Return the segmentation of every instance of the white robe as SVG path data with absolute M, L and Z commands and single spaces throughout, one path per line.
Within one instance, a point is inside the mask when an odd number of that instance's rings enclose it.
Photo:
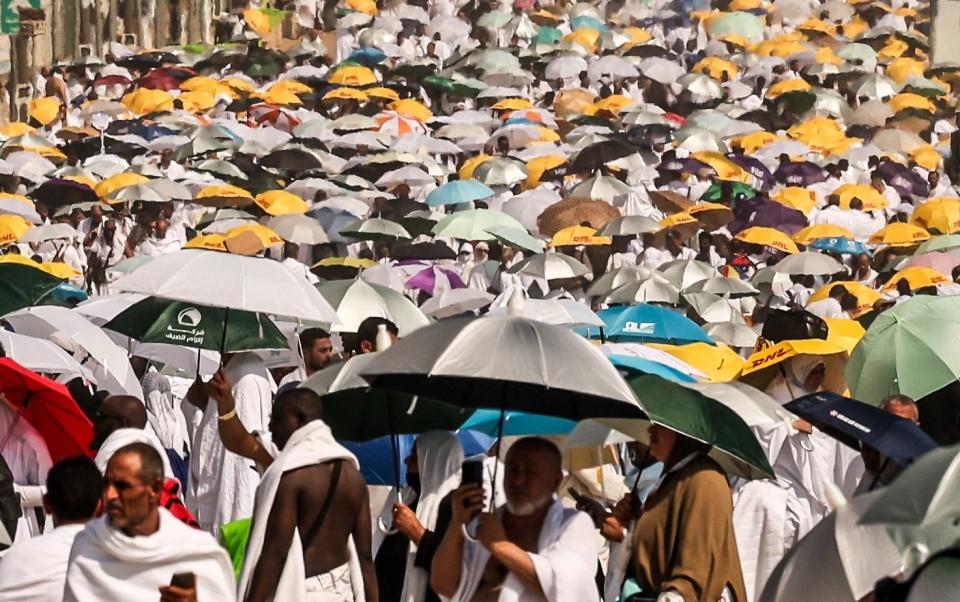
M 68 524 L 56 528 L 50 533 L 29 539 L 19 540 L 8 550 L 0 561 L 0 602 L 60 602 L 63 597 L 64 585 L 70 552 L 75 537 L 85 526 L 81 524 Z
M 16 414 L 5 405 L 0 404 L 0 440 L 2 440 L 12 428 L 12 432 L 2 451 L 2 455 L 10 469 L 15 485 L 19 488 L 35 489 L 45 484 L 47 473 L 53 464 L 46 443 L 33 426 L 22 417 L 16 420 Z M 24 504 L 24 512 L 18 522 L 15 540 L 36 536 L 42 532 L 32 505 Z M 20 496 L 36 499 L 40 491 L 32 491 L 27 495 Z
M 190 478 L 187 505 L 201 526 L 216 536 L 223 524 L 253 515 L 255 493 L 260 478 L 253 461 L 227 451 L 224 447 L 218 433 L 218 415 L 215 401 L 210 400 L 195 434 L 190 461 Z M 234 383 L 233 394 L 239 419 L 248 432 L 265 432 L 268 428 L 272 397 L 269 374 L 263 363 L 254 353 L 244 353 L 236 356 L 230 361 L 226 369 L 229 379 Z
M 320 420 L 315 420 L 295 431 L 280 454 L 267 469 L 256 492 L 255 512 L 251 526 L 238 592 L 241 598 L 245 598 L 251 584 L 254 570 L 259 560 L 267 534 L 266 529 L 269 516 L 283 474 L 302 467 L 314 465 L 337 459 L 349 461 L 359 468 L 359 464 L 353 454 L 336 442 L 328 426 Z M 273 599 L 282 602 L 305 602 L 306 598 L 303 552 L 299 531 L 295 530 Z M 362 575 L 359 561 L 352 538 L 349 539 L 350 573 L 355 602 L 364 602 L 365 598 Z
M 64 593 L 64 602 L 101 602 L 107 600 L 158 600 L 160 587 L 169 585 L 174 573 L 189 572 L 196 574 L 198 600 L 228 602 L 236 599 L 232 566 L 227 554 L 209 534 L 185 525 L 164 508 L 159 508 L 160 518 L 158 531 L 148 536 L 130 537 L 111 527 L 106 516 L 90 522 L 76 537 L 71 552 Z
M 593 602 L 599 600 L 595 579 L 598 552 L 593 522 L 587 514 L 573 509 L 565 509 L 559 501 L 554 501 L 548 511 L 538 539 L 537 553 L 529 553 L 544 595 L 533 592 L 514 574 L 508 573 L 499 596 L 498 602 L 576 602 Z M 479 543 L 464 541 L 460 584 L 449 602 L 468 602 L 474 596 L 491 553 Z M 473 532 L 476 526 L 472 524 L 468 529 Z M 503 508 L 496 511 L 502 516 Z

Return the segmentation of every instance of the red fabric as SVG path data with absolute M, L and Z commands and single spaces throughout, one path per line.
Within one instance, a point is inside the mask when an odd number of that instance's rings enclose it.
M 183 503 L 179 496 L 180 484 L 176 479 L 170 478 L 165 481 L 163 489 L 160 496 L 160 505 L 167 509 L 172 514 L 182 522 L 196 529 L 200 529 L 199 525 L 192 514 Z
M 22 411 L 22 418 L 35 428 L 44 440 L 54 463 L 71 456 L 82 455 L 92 456 L 93 452 L 88 448 L 93 436 L 92 423 L 84 414 L 64 385 L 55 382 L 29 370 L 10 358 L 0 358 L 0 387 L 12 411 L 17 412 Z M 8 433 L 0 431 L 0 443 Z

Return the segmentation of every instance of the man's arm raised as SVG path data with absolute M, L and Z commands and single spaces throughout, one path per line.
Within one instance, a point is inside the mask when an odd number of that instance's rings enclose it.
M 279 582 L 297 527 L 299 487 L 295 475 L 285 474 L 280 481 L 268 519 L 265 532 L 270 536 L 265 537 L 260 556 L 257 560 L 250 583 L 249 591 L 244 602 L 264 602 L 272 600 Z
M 451 502 L 452 518 L 431 563 L 430 586 L 440 596 L 451 597 L 455 594 L 460 584 L 462 569 L 464 537 L 462 531 L 463 527 L 483 506 L 483 489 L 476 485 L 464 485 L 453 493 Z
M 253 460 L 262 466 L 267 466 L 271 464 L 274 458 L 266 449 L 258 438 L 248 432 L 238 417 L 236 412 L 235 401 L 232 394 L 232 384 L 221 367 L 205 387 L 209 396 L 216 401 L 218 416 L 218 433 L 225 448 L 233 453 Z

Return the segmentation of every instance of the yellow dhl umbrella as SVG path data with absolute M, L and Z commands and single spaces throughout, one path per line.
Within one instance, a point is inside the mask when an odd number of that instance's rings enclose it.
M 663 351 L 696 368 L 706 375 L 710 382 L 729 382 L 738 378 L 745 363 L 744 359 L 732 349 L 724 343 L 719 343 L 715 345 L 700 342 L 679 346 L 656 343 L 647 343 L 646 345 Z
M 817 206 L 815 193 L 811 190 L 806 188 L 794 186 L 790 186 L 782 189 L 775 194 L 771 196 L 772 200 L 790 208 L 800 211 L 805 214 L 809 214 Z M 795 242 L 801 242 L 794 236 Z
M 256 93 L 251 96 L 258 98 L 270 104 L 278 105 L 282 106 L 287 105 L 300 105 L 304 102 L 294 92 L 281 88 L 272 88 L 262 93 Z
M 913 93 L 901 93 L 893 97 L 889 102 L 891 107 L 895 113 L 908 109 L 917 109 L 927 111 L 931 113 L 936 112 L 936 107 L 934 103 L 927 98 Z
M 880 49 L 876 56 L 881 60 L 894 59 L 900 57 L 909 49 L 909 45 L 903 41 L 891 36 L 884 47 Z
M 729 79 L 734 78 L 739 71 L 738 65 L 717 57 L 710 56 L 703 59 L 696 64 L 691 70 L 696 73 L 704 73 L 715 79 L 720 80 L 724 75 Z
M 911 223 L 927 230 L 935 230 L 941 234 L 950 234 L 960 231 L 960 199 L 954 198 L 936 198 L 927 201 L 918 206 L 914 211 L 911 218 Z
M 843 64 L 844 60 L 836 55 L 830 47 L 825 46 L 820 48 L 819 48 L 815 54 L 815 61 L 819 64 L 830 64 L 839 65 Z
M 829 144 L 846 138 L 845 130 L 833 119 L 823 116 L 815 116 L 793 126 L 787 130 L 788 136 L 806 143 L 813 148 L 822 147 L 825 143 Z
M 872 244 L 897 247 L 902 247 L 915 245 L 930 239 L 932 235 L 924 229 L 916 225 L 904 223 L 892 223 L 877 231 L 868 239 L 868 243 Z
M 800 31 L 806 30 L 825 34 L 831 36 L 835 35 L 836 31 L 835 27 L 821 20 L 813 18 L 810 18 L 796 28 Z
M 730 180 L 745 183 L 749 183 L 752 177 L 738 165 L 719 152 L 711 151 L 699 151 L 691 154 L 692 158 L 707 164 L 714 169 L 717 174 L 717 178 L 721 180 Z
M 679 230 L 685 239 L 691 236 L 700 228 L 700 222 L 688 211 L 681 211 L 662 218 L 659 222 L 660 227 L 664 230 L 671 229 Z
M 243 11 L 243 18 L 248 27 L 262 37 L 267 36 L 271 30 L 271 26 L 269 16 L 257 9 L 249 8 Z
M 772 249 L 792 254 L 800 251 L 787 234 L 772 228 L 755 226 L 746 229 L 738 233 L 735 238 L 748 243 L 766 246 Z
M 238 78 L 225 78 L 220 81 L 220 83 L 230 88 L 238 93 L 246 95 L 255 92 L 255 86 L 248 81 Z
M 182 82 L 179 87 L 180 89 L 185 91 L 202 90 L 215 93 L 222 87 L 227 87 L 216 79 L 208 76 L 194 76 Z
M 371 259 L 350 257 L 329 257 L 314 264 L 311 268 L 324 267 L 345 267 L 361 269 L 365 269 L 377 265 L 377 263 Z
M 123 172 L 110 177 L 95 185 L 94 190 L 99 198 L 104 198 L 111 193 L 121 188 L 129 186 L 148 182 L 149 178 L 140 174 L 131 172 Z
M 254 200 L 257 205 L 267 213 L 274 216 L 293 214 L 303 214 L 309 209 L 309 205 L 299 196 L 283 190 L 270 190 L 257 195 Z
M 527 179 L 524 184 L 526 188 L 532 188 L 540 183 L 540 179 L 546 171 L 560 166 L 566 163 L 566 158 L 559 155 L 547 155 L 531 159 L 527 164 Z
M 851 203 L 854 199 L 859 199 L 862 204 L 862 210 L 872 211 L 873 210 L 885 210 L 888 205 L 886 198 L 878 191 L 870 185 L 862 184 L 844 184 L 834 190 L 833 194 L 839 197 L 840 208 L 850 209 Z
M 0 192 L 0 200 L 10 200 L 20 202 L 31 207 L 35 206 L 34 205 L 34 201 L 23 195 L 17 194 L 12 193 Z
M 78 175 L 67 175 L 62 178 L 66 180 L 69 180 L 83 184 L 90 187 L 92 189 L 96 187 L 97 183 L 96 181 L 84 176 Z
M 844 237 L 852 240 L 856 237 L 850 230 L 834 224 L 813 224 L 802 229 L 794 235 L 793 240 L 798 244 L 808 245 L 819 239 L 823 238 Z
M 736 46 L 743 49 L 748 49 L 752 47 L 750 41 L 745 37 L 739 34 L 725 34 L 718 39 L 721 41 Z
M 269 90 L 278 90 L 288 92 L 299 95 L 300 94 L 309 94 L 313 92 L 313 88 L 295 79 L 283 79 L 270 86 Z
M 858 38 L 869 29 L 869 25 L 857 15 L 852 19 L 844 24 L 843 29 L 843 36 L 848 40 L 855 40 Z
M 761 371 L 776 365 L 792 357 L 799 355 L 811 355 L 824 356 L 845 353 L 844 348 L 834 343 L 820 339 L 805 339 L 801 340 L 785 340 L 755 352 L 748 357 L 742 370 L 744 376 Z
M 899 84 L 904 84 L 912 76 L 922 77 L 925 69 L 925 63 L 915 59 L 900 57 L 891 61 L 886 70 L 886 75 Z
M 934 286 L 951 282 L 949 278 L 939 271 L 935 269 L 921 266 L 911 266 L 900 271 L 894 276 L 884 285 L 883 290 L 888 291 L 895 290 L 901 280 L 905 280 L 908 284 L 911 290 Z
M 49 96 L 31 100 L 29 104 L 29 113 L 30 117 L 42 125 L 46 126 L 56 120 L 59 115 L 61 104 L 60 100 L 55 97 Z
M 621 94 L 614 94 L 593 104 L 600 110 L 602 110 L 617 114 L 636 103 L 633 99 Z
M 143 88 L 138 88 L 123 97 L 121 102 L 137 115 L 144 115 L 149 113 L 172 110 L 174 100 L 172 96 L 165 91 Z
M 853 281 L 838 281 L 822 287 L 812 294 L 808 300 L 808 304 L 817 301 L 826 299 L 833 288 L 837 286 L 843 286 L 847 292 L 856 297 L 857 301 L 857 307 L 850 316 L 853 318 L 857 318 L 873 310 L 874 304 L 881 299 L 880 293 L 874 289 L 861 283 Z
M 931 145 L 925 145 L 913 149 L 909 154 L 911 159 L 920 166 L 930 171 L 935 170 L 939 168 L 943 157 Z
M 254 201 L 253 195 L 249 192 L 241 188 L 231 185 L 214 185 L 203 188 L 195 195 L 194 200 L 198 201 L 202 201 L 206 200 L 213 204 L 226 206 L 232 203 L 241 204 L 248 204 Z
M 15 264 L 27 266 L 38 270 L 42 270 L 41 264 L 28 257 L 15 253 L 9 253 L 11 254 L 0 255 L 0 264 Z
M 323 96 L 322 100 L 351 100 L 359 102 L 366 102 L 369 100 L 368 96 L 364 91 L 347 87 L 342 87 L 330 91 Z
M 213 108 L 216 103 L 216 95 L 205 90 L 183 91 L 177 98 L 182 104 L 184 110 L 195 113 L 200 113 L 205 112 Z
M 476 168 L 484 162 L 493 158 L 491 155 L 483 154 L 479 154 L 464 161 L 459 170 L 458 171 L 458 175 L 459 179 L 464 180 L 471 179 Z
M 376 16 L 378 12 L 377 6 L 375 0 L 347 0 L 347 6 L 352 10 L 372 16 Z
M 426 122 L 432 118 L 433 114 L 428 108 L 418 101 L 413 99 L 402 99 L 389 104 L 388 109 L 395 111 L 400 114 L 410 117 L 422 123 Z
M 65 279 L 69 279 L 81 275 L 81 271 L 63 262 L 45 262 L 40 264 L 39 265 L 40 269 L 58 278 Z
M 350 86 L 368 86 L 376 83 L 376 77 L 374 73 L 371 69 L 362 66 L 348 65 L 336 69 L 328 78 L 328 82 L 335 85 Z
M 561 38 L 563 42 L 575 43 L 579 45 L 589 52 L 594 53 L 597 48 L 597 43 L 600 37 L 599 31 L 591 28 L 581 28 Z
M 0 214 L 0 245 L 3 245 L 15 242 L 33 226 L 21 217 L 16 215 L 6 214 Z
M 645 43 L 652 39 L 652 35 L 645 29 L 637 27 L 627 27 L 621 32 L 630 38 L 630 41 L 626 45 L 629 47 Z
M 763 7 L 761 0 L 733 0 L 729 5 L 729 9 L 732 11 L 739 11 L 744 12 L 757 9 L 762 9 Z
M 827 341 L 843 348 L 848 354 L 852 352 L 854 348 L 865 335 L 867 330 L 857 321 L 850 319 L 828 319 L 826 321 L 828 328 L 828 332 Z
M 571 226 L 560 230 L 553 236 L 550 242 L 550 246 L 554 247 L 567 246 L 584 246 L 607 245 L 611 244 L 613 240 L 609 237 L 596 236 L 597 230 L 589 227 L 581 226 Z
M 36 128 L 24 122 L 13 122 L 0 126 L 0 135 L 9 138 L 23 135 L 29 133 L 36 132 Z
M 771 143 L 782 139 L 781 137 L 766 131 L 760 131 L 748 134 L 733 140 L 745 153 L 750 154 L 763 147 Z
M 395 101 L 400 100 L 399 94 L 395 90 L 384 87 L 375 87 L 364 90 L 368 97 L 385 99 Z
M 183 248 L 200 249 L 218 251 L 227 251 L 225 244 L 225 238 L 223 234 L 218 234 L 214 233 L 197 236 L 192 239 L 185 244 Z
M 771 85 L 766 94 L 767 98 L 774 98 L 788 92 L 801 91 L 809 91 L 813 88 L 809 83 L 801 79 L 786 79 Z
M 796 54 L 806 52 L 810 50 L 809 45 L 802 42 L 793 40 L 779 41 L 774 41 L 770 41 L 761 43 L 756 47 L 756 53 L 761 56 L 773 56 L 783 58 Z
M 532 103 L 528 99 L 518 98 L 506 98 L 499 101 L 490 108 L 501 111 L 509 111 L 526 109 L 530 109 L 534 108 Z
M 252 255 L 260 252 L 271 246 L 284 243 L 282 239 L 271 229 L 263 225 L 255 223 L 239 226 L 228 231 L 224 235 L 224 245 L 229 252 L 241 255 Z
M 701 201 L 695 204 L 686 211 L 706 227 L 706 229 L 710 231 L 716 230 L 728 224 L 734 220 L 734 215 L 731 208 L 720 203 L 706 202 Z

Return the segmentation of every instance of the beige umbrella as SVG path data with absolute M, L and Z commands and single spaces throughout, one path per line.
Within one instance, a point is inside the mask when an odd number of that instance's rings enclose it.
M 599 229 L 614 219 L 620 218 L 620 211 L 605 201 L 585 198 L 571 198 L 554 204 L 543 211 L 537 219 L 537 225 L 541 235 L 551 237 L 563 228 L 581 225 L 585 222 L 595 229 Z

